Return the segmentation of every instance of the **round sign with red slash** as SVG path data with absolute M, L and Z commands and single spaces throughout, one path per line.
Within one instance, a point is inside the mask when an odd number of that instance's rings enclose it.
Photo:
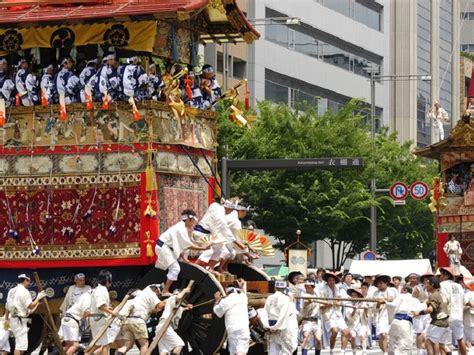
M 390 188 L 390 196 L 395 200 L 403 200 L 407 197 L 408 193 L 408 188 L 406 184 L 402 182 L 395 182 Z
M 427 196 L 429 192 L 429 188 L 427 184 L 423 182 L 419 181 L 415 181 L 417 182 L 412 183 L 410 187 L 410 194 L 413 199 L 419 200 L 423 200 Z

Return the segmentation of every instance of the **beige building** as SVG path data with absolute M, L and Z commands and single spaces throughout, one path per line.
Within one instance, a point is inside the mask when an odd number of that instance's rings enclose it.
M 451 119 L 444 129 L 447 133 L 459 118 L 462 100 L 458 90 L 462 85 L 459 48 L 468 32 L 474 46 L 474 10 L 472 10 L 473 22 L 464 21 L 460 38 L 461 13 L 466 9 L 474 9 L 474 1 L 428 0 L 373 1 L 359 0 L 242 0 L 240 6 L 261 35 L 260 39 L 250 46 L 243 44 L 207 45 L 204 52 L 204 61 L 215 66 L 222 86 L 226 89 L 242 78 L 248 78 L 251 102 L 267 99 L 294 105 L 300 99 L 317 106 L 320 113 L 330 110 L 336 110 L 353 97 L 361 98 L 370 103 L 370 87 L 365 67 L 371 65 L 378 66 L 380 75 L 389 76 L 413 75 L 411 80 L 401 79 L 382 81 L 376 84 L 375 99 L 378 124 L 397 131 L 401 141 L 411 140 L 419 147 L 431 144 L 432 128 L 426 117 L 434 100 L 438 100 L 448 112 Z M 299 25 L 274 20 L 279 18 L 300 18 Z M 420 80 L 422 76 L 431 76 L 431 81 Z

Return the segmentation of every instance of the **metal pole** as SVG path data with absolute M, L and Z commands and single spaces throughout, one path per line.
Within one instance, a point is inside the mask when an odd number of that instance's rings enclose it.
M 372 70 L 370 78 L 371 90 L 371 129 L 372 151 L 374 152 L 376 147 L 375 140 L 376 127 L 375 114 L 375 70 Z M 370 238 L 370 250 L 376 252 L 377 240 L 377 212 L 375 204 L 372 204 L 370 210 L 371 219 Z M 372 165 L 373 173 L 372 171 L 371 187 L 371 191 L 372 199 L 375 199 L 376 193 L 375 168 L 375 159 L 373 159 Z
M 221 162 L 221 190 L 223 194 L 227 197 L 227 190 L 228 180 L 227 182 L 228 174 L 227 163 L 227 159 L 226 157 L 222 157 Z

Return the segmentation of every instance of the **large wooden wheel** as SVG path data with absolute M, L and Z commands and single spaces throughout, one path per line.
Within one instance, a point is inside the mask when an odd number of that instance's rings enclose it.
M 205 305 L 184 313 L 178 327 L 177 332 L 186 344 L 183 350 L 183 354 L 197 354 L 208 355 L 215 354 L 221 347 L 225 339 L 225 328 L 224 319 L 219 318 L 214 315 L 212 310 L 214 302 Z M 178 279 L 173 285 L 173 289 L 186 287 L 190 280 L 194 280 L 193 292 L 188 296 L 187 300 L 190 304 L 196 305 L 213 299 L 215 292 L 220 291 L 224 294 L 223 288 L 214 276 L 201 267 L 193 264 L 180 263 L 181 271 Z M 153 268 L 137 283 L 137 287 L 141 289 L 151 284 L 165 282 L 167 272 Z
M 236 275 L 238 278 L 242 278 L 247 281 L 270 281 L 270 277 L 263 271 L 257 267 L 253 265 L 249 265 L 240 263 L 231 263 L 227 266 L 230 273 Z

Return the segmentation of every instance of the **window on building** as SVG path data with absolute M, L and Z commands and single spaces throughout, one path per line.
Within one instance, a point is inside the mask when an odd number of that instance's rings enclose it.
M 265 99 L 273 101 L 277 103 L 281 103 L 288 104 L 289 96 L 289 88 L 286 86 L 282 85 L 266 80 L 265 83 Z
M 233 60 L 233 76 L 236 78 L 242 79 L 246 77 L 246 62 L 238 58 L 234 57 Z
M 383 6 L 372 0 L 316 0 L 324 6 L 367 26 L 378 31 L 381 31 L 382 16 Z
M 321 35 L 311 35 L 307 32 L 303 32 L 296 29 L 287 27 L 286 25 L 273 25 L 266 28 L 265 35 L 267 40 L 286 47 L 291 50 L 308 55 L 357 74 L 366 77 L 370 77 L 365 68 L 372 65 L 382 66 L 382 59 L 376 62 L 374 62 L 364 57 L 340 48 L 341 44 L 329 43 L 319 38 Z M 271 10 L 267 8 L 267 14 L 268 16 Z

